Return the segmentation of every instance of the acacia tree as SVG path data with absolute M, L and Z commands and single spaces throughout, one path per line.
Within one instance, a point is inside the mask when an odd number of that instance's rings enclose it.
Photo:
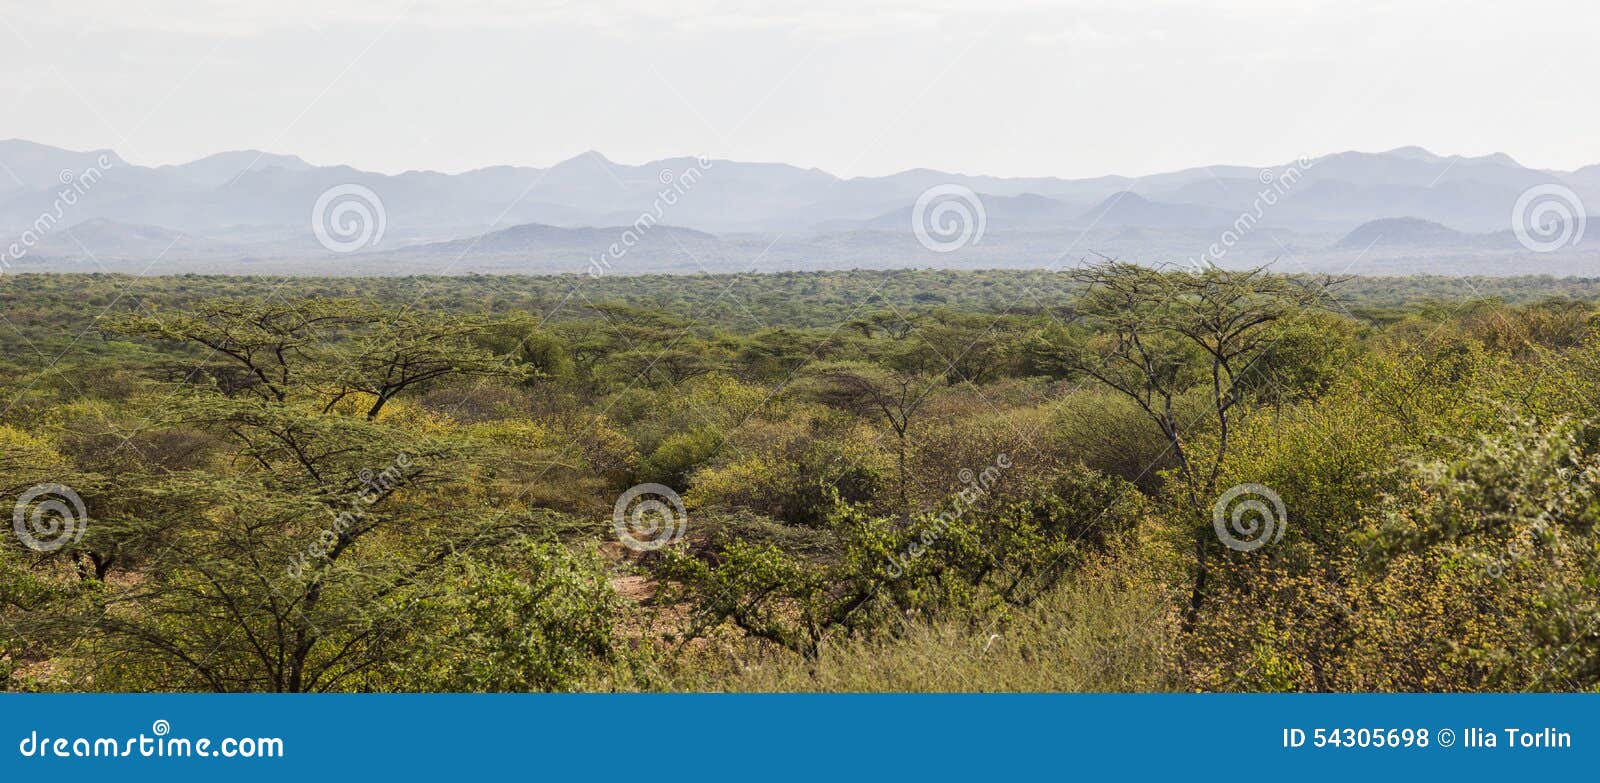
M 954 385 L 961 383 L 984 384 L 1005 375 L 1013 362 L 1013 347 L 1020 337 L 1003 317 L 977 316 L 941 311 L 921 320 L 912 339 L 913 347 L 895 362 L 898 366 L 942 375 L 947 384 Z
M 888 427 L 896 437 L 897 491 L 903 513 L 910 513 L 908 457 L 911 446 L 910 432 L 929 399 L 932 391 L 940 383 L 939 376 L 881 368 L 875 365 L 856 362 L 841 362 L 821 366 L 811 374 L 817 398 L 827 404 L 878 420 Z
M 290 304 L 260 301 L 207 303 L 186 314 L 125 316 L 109 323 L 108 331 L 194 345 L 205 354 L 226 357 L 250 382 L 224 385 L 208 370 L 200 382 L 181 385 L 153 413 L 158 426 L 202 431 L 217 438 L 216 457 L 208 468 L 147 475 L 125 506 L 142 521 L 105 532 L 128 540 L 100 543 L 142 553 L 136 564 L 111 562 L 106 570 L 126 569 L 130 579 L 99 577 L 100 590 L 74 619 L 103 684 L 158 681 L 170 687 L 218 690 L 308 691 L 377 686 L 372 679 L 413 654 L 424 625 L 434 625 L 464 559 L 502 549 L 532 533 L 549 532 L 550 520 L 525 510 L 497 508 L 473 480 L 477 443 L 452 431 L 382 416 L 393 399 L 453 379 L 522 376 L 511 357 L 480 348 L 481 321 L 408 316 L 357 303 L 308 300 Z M 551 621 L 565 622 L 577 614 L 559 614 Z
M 286 403 L 293 391 L 307 380 L 302 375 L 328 366 L 325 350 L 335 335 L 353 325 L 375 322 L 379 313 L 366 303 L 350 300 L 305 300 L 294 304 L 270 300 L 216 300 L 204 302 L 186 312 L 119 316 L 108 319 L 104 328 L 109 333 L 189 344 L 203 354 L 192 367 L 185 368 L 184 378 L 204 373 L 229 393 L 237 392 Z
M 1070 272 L 1071 279 L 1083 287 L 1075 301 L 1075 321 L 1090 330 L 1084 338 L 1058 347 L 1061 365 L 1101 383 L 1135 402 L 1164 435 L 1175 462 L 1182 503 L 1200 521 L 1218 493 L 1217 483 L 1227 457 L 1232 432 L 1252 365 L 1272 346 L 1277 325 L 1327 301 L 1328 280 L 1300 281 L 1267 273 L 1263 267 L 1235 272 L 1214 267 L 1201 271 L 1165 271 L 1109 260 Z M 1204 601 L 1209 555 L 1215 544 L 1209 525 L 1196 523 L 1194 533 L 1194 574 L 1186 621 L 1192 624 Z M 1192 447 L 1189 433 L 1196 430 L 1214 433 L 1214 446 L 1202 454 Z M 1198 412 L 1186 420 L 1184 399 L 1199 397 Z
M 909 317 L 896 312 L 876 312 L 876 313 L 850 321 L 848 327 L 860 333 L 863 338 L 869 339 L 888 338 L 897 341 L 907 339 L 918 327 L 918 319 L 914 316 Z
M 109 320 L 107 330 L 121 334 L 187 343 L 205 352 L 206 359 L 220 358 L 220 365 L 203 363 L 194 369 L 205 372 L 230 391 L 239 391 L 266 400 L 285 404 L 312 394 L 325 412 L 358 395 L 364 400 L 366 418 L 374 421 L 388 402 L 403 393 L 448 377 L 525 376 L 515 365 L 516 353 L 498 354 L 483 346 L 493 337 L 490 323 L 480 318 L 385 310 L 358 300 L 305 299 L 294 303 L 266 300 L 208 302 L 187 313 L 125 316 Z

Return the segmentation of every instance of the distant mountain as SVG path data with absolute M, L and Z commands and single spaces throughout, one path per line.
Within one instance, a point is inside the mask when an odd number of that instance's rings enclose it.
M 30 253 L 36 257 L 73 258 L 104 264 L 119 261 L 147 260 L 167 256 L 214 258 L 235 255 L 241 251 L 239 247 L 156 226 L 124 224 L 97 218 L 53 230 Z
M 606 252 L 611 244 L 618 244 L 620 251 L 648 243 L 670 242 L 713 243 L 718 241 L 714 235 L 695 230 L 655 224 L 644 228 L 629 226 L 568 228 L 540 224 L 526 224 L 488 233 L 480 236 L 410 247 L 400 252 L 444 252 L 472 250 L 487 253 L 519 253 L 556 247 L 579 248 L 596 252 Z
M 487 262 L 500 269 L 516 269 L 519 263 L 529 264 L 528 271 L 561 271 L 590 274 L 625 273 L 644 271 L 709 271 L 705 263 L 727 261 L 729 248 L 716 236 L 692 229 L 662 225 L 565 228 L 535 223 L 515 226 L 473 237 L 411 246 L 397 251 L 364 254 L 406 260 L 426 258 L 441 262 L 441 271 L 466 263 L 470 269 Z
M 113 151 L 106 149 L 79 152 L 66 150 L 19 139 L 0 140 L 0 193 L 60 188 L 65 171 L 73 175 L 98 166 L 101 160 L 109 161 L 112 168 L 127 168 L 128 164 Z
M 278 168 L 293 172 L 302 172 L 310 170 L 312 166 L 295 155 L 275 155 L 254 150 L 243 150 L 219 153 L 186 164 L 157 167 L 157 171 L 170 173 L 199 187 L 220 187 L 230 184 L 245 173 L 261 171 L 272 168 Z
M 845 178 L 791 165 L 677 157 L 632 166 L 591 150 L 546 168 L 500 165 L 456 174 L 427 171 L 382 174 L 338 165 L 316 166 L 296 156 L 247 150 L 218 153 L 189 163 L 151 167 L 132 165 L 109 150 L 72 151 L 16 139 L 0 142 L 0 250 L 26 237 L 32 262 L 85 255 L 134 261 L 156 257 L 226 260 L 339 270 L 357 265 L 351 255 L 335 255 L 317 242 L 311 227 L 318 198 L 338 187 L 355 185 L 375 193 L 386 226 L 378 243 L 361 249 L 361 269 L 386 270 L 385 254 L 402 254 L 407 265 L 441 260 L 447 270 L 485 256 L 485 268 L 565 268 L 581 266 L 642 220 L 653 228 L 624 254 L 633 268 L 711 270 L 779 262 L 798 268 L 843 263 L 871 266 L 926 264 L 1052 265 L 1091 251 L 1142 261 L 1221 257 L 1225 263 L 1317 263 L 1316 254 L 1350 252 L 1348 243 L 1381 236 L 1380 245 L 1436 260 L 1459 252 L 1523 252 L 1508 230 L 1517 198 L 1536 184 L 1569 187 L 1578 207 L 1600 204 L 1600 164 L 1568 172 L 1531 170 L 1506 155 L 1442 156 L 1416 146 L 1380 152 L 1344 152 L 1264 167 L 1208 166 L 1136 177 L 997 177 L 917 168 L 886 176 Z M 982 242 L 947 256 L 923 246 L 911 231 L 915 205 L 925 190 L 952 184 L 974 192 L 986 223 Z M 1600 252 L 1591 242 L 1577 241 L 1557 253 Z
M 1010 196 L 976 193 L 984 210 L 987 230 L 1051 231 L 1082 225 L 1079 217 L 1083 208 L 1081 204 L 1029 193 Z M 837 220 L 824 223 L 816 227 L 822 231 L 874 230 L 907 232 L 913 224 L 914 205 L 905 205 L 866 221 Z
M 1077 217 L 1076 224 L 1086 226 L 1130 226 L 1160 228 L 1195 228 L 1226 227 L 1237 218 L 1237 214 L 1220 209 L 1194 204 L 1177 204 L 1151 201 L 1131 191 L 1123 191 L 1112 195 Z
M 1383 153 L 1346 152 L 1320 157 L 1303 167 L 1305 181 L 1335 180 L 1368 185 L 1401 185 L 1427 188 L 1446 182 L 1477 182 L 1521 189 L 1550 181 L 1550 173 L 1524 168 L 1508 155 L 1495 154 L 1478 157 L 1453 156 L 1440 157 L 1418 147 L 1404 147 Z
M 1353 230 L 1336 243 L 1335 247 L 1362 249 L 1378 245 L 1464 244 L 1476 238 L 1431 221 L 1407 217 L 1381 219 L 1367 222 Z

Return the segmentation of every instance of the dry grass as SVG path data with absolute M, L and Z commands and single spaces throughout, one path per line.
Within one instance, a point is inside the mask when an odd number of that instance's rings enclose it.
M 1171 657 L 1177 628 L 1173 597 L 1152 581 L 1117 577 L 1104 571 L 1090 570 L 995 627 L 953 623 L 916 625 L 896 639 L 879 642 L 850 642 L 828 646 L 813 663 L 783 653 L 769 653 L 721 674 L 704 674 L 676 683 L 674 687 L 693 690 L 776 692 L 1011 692 L 1160 691 L 1178 688 Z

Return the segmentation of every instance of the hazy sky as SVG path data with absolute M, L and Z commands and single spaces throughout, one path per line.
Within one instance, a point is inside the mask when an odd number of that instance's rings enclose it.
M 293 0 L 251 3 L 204 0 L 0 0 L 0 134 L 73 148 L 111 147 L 136 164 L 172 163 L 227 149 L 256 148 L 387 172 L 423 167 L 452 172 L 501 163 L 543 166 L 592 148 L 627 164 L 686 153 L 814 166 L 844 175 L 882 174 L 919 166 L 973 173 L 1075 176 L 1146 173 L 1206 163 L 1267 164 L 1344 149 L 1378 150 L 1417 143 L 1441 154 L 1506 152 L 1529 166 L 1569 168 L 1600 161 L 1600 105 L 1591 92 L 1600 57 L 1594 37 L 1600 12 L 1592 2 L 1406 2 L 1247 0 L 1132 2 L 1039 2 L 1032 0 L 808 0 L 804 3 L 691 0 L 516 2 L 509 0 Z

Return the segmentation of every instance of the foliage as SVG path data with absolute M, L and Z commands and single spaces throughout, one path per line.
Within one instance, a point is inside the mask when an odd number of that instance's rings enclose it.
M 1600 686 L 1600 425 L 1600 284 L 1593 280 L 1285 277 L 1258 270 L 1173 271 L 1107 261 L 1060 272 L 907 270 L 665 277 L 300 279 L 12 275 L 0 279 L 0 491 L 9 502 L 44 484 L 70 486 L 89 510 L 81 535 L 40 552 L 10 535 L 0 550 L 0 674 L 8 690 L 486 691 L 687 688 L 716 690 L 1592 690 Z M 647 481 L 682 493 L 685 536 L 656 551 L 632 552 L 617 542 L 611 515 L 624 490 Z M 1249 552 L 1223 546 L 1213 524 L 1222 493 L 1241 484 L 1265 486 L 1284 503 L 1283 536 Z

